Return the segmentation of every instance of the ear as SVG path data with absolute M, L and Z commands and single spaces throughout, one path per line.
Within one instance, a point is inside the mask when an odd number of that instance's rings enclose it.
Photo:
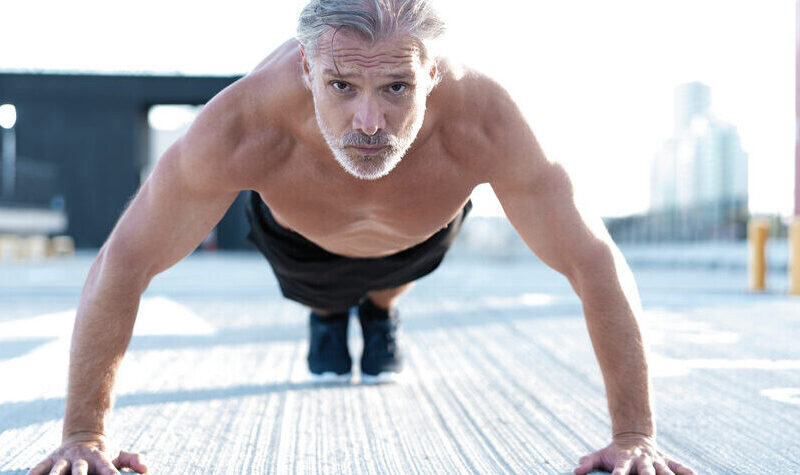
M 307 88 L 311 90 L 310 68 L 309 61 L 303 46 L 300 44 L 300 51 L 302 59 L 303 76 L 303 80 Z
M 428 93 L 430 93 L 438 83 L 437 78 L 438 70 L 436 61 L 433 61 L 431 66 L 429 70 L 429 75 L 431 80 L 430 84 L 428 88 Z

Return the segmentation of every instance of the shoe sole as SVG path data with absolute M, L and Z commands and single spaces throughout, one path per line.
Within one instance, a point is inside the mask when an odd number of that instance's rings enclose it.
M 374 375 L 361 373 L 361 382 L 365 384 L 379 384 L 394 383 L 398 382 L 401 378 L 401 373 L 395 372 L 382 372 L 376 375 Z
M 325 384 L 329 384 L 348 383 L 351 379 L 352 373 L 339 374 L 332 372 L 326 372 L 319 374 L 309 372 L 309 378 L 312 383 Z

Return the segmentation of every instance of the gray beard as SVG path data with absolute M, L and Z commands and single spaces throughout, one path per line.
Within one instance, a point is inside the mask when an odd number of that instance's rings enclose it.
M 315 114 L 318 125 L 323 136 L 338 163 L 343 167 L 346 172 L 357 178 L 365 180 L 376 180 L 387 175 L 398 165 L 409 149 L 422 126 L 424 119 L 424 110 L 420 113 L 403 138 L 393 135 L 388 141 L 386 149 L 379 153 L 372 155 L 366 155 L 358 154 L 356 150 L 346 147 L 349 143 L 338 137 L 329 129 L 320 116 L 315 101 Z M 365 144 L 373 141 L 364 136 L 358 143 Z

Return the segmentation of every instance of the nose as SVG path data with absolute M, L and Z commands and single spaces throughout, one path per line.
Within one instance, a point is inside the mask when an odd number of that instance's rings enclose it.
M 378 131 L 384 129 L 386 124 L 384 114 L 376 100 L 369 97 L 364 97 L 358 104 L 353 119 L 353 129 L 358 130 L 369 136 L 375 135 Z

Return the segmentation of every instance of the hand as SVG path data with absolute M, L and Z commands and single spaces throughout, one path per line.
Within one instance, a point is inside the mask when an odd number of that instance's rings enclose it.
M 147 468 L 142 461 L 139 454 L 121 451 L 112 459 L 114 452 L 107 449 L 107 445 L 103 436 L 95 434 L 80 434 L 74 437 L 65 439 L 60 447 L 28 472 L 27 475 L 42 475 L 46 474 L 65 475 L 86 475 L 90 474 L 105 475 L 120 475 L 119 469 L 128 468 L 138 473 L 147 473 Z
M 640 475 L 695 475 L 694 471 L 661 453 L 657 448 L 654 438 L 636 434 L 615 437 L 611 444 L 600 450 L 583 457 L 579 461 L 580 465 L 573 471 L 575 475 L 585 475 L 595 469 L 610 471 L 615 475 L 624 475 L 636 473 Z

